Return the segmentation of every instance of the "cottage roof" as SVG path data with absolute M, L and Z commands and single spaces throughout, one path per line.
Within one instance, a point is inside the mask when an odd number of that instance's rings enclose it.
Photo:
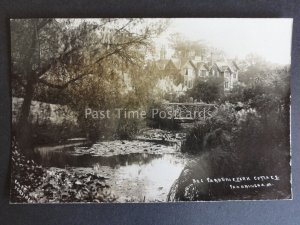
M 165 70 L 167 65 L 170 64 L 179 70 L 183 68 L 183 66 L 187 64 L 188 63 L 196 70 L 202 70 L 204 69 L 209 71 L 214 67 L 216 67 L 220 72 L 224 72 L 227 68 L 228 69 L 232 72 L 240 69 L 238 66 L 235 61 L 229 61 L 225 60 L 216 62 L 211 65 L 211 63 L 207 62 L 200 62 L 196 60 L 181 60 L 177 58 L 172 58 L 170 59 L 160 59 L 155 62 L 156 65 L 159 70 Z
M 221 72 L 223 72 L 227 69 L 229 69 L 231 72 L 234 71 L 232 67 L 231 67 L 229 63 L 225 62 L 216 62 L 215 64 Z
M 170 69 L 171 68 L 172 69 L 179 70 L 172 60 L 170 59 L 167 64 L 166 63 L 165 69 Z
M 171 60 L 176 68 L 179 69 L 181 69 L 182 65 L 182 63 L 180 59 L 172 58 Z
M 229 63 L 232 68 L 236 70 L 240 70 L 240 69 L 236 62 L 234 61 L 230 61 Z
M 198 70 L 204 70 L 202 69 L 209 70 L 210 69 L 208 64 L 203 62 L 200 62 L 196 63 L 196 66 Z
M 187 64 L 189 64 L 196 70 L 197 69 L 196 66 L 192 61 L 193 60 L 186 60 L 182 62 L 181 67 L 181 68 Z
M 194 64 L 192 60 L 187 61 L 195 68 L 193 69 L 197 69 L 196 65 Z

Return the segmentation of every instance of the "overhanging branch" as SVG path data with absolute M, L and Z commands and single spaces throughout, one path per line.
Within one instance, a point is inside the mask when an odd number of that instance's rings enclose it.
M 45 80 L 40 78 L 39 80 L 38 78 L 38 82 L 43 84 L 49 87 L 59 89 L 64 89 L 66 88 L 71 84 L 91 74 L 91 71 L 90 71 L 86 73 L 84 73 L 76 77 L 69 80 L 63 84 L 59 85 L 60 84 L 54 84 L 49 82 Z

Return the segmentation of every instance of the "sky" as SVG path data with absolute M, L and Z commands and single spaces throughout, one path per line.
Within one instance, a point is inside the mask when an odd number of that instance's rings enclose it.
M 171 33 L 182 33 L 187 39 L 194 40 L 201 40 L 206 42 L 211 46 L 217 48 L 222 49 L 228 57 L 232 58 L 236 57 L 243 59 L 247 54 L 254 53 L 260 55 L 268 61 L 273 63 L 284 64 L 290 64 L 291 56 L 292 19 L 211 19 L 189 18 L 182 18 L 178 19 L 170 19 L 170 25 L 166 31 L 157 39 L 158 45 L 168 47 L 168 38 Z

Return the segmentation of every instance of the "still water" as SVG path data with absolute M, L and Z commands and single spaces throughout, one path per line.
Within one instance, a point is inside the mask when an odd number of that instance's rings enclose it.
M 128 202 L 132 201 L 137 202 L 141 202 L 145 201 L 149 202 L 158 201 L 166 201 L 167 196 L 172 185 L 179 176 L 186 162 L 186 158 L 179 152 L 172 154 L 161 154 L 133 153 L 120 155 L 106 156 L 93 156 L 89 154 L 79 155 L 73 154 L 73 147 L 69 147 L 65 148 L 54 148 L 40 148 L 35 149 L 35 160 L 45 167 L 56 167 L 61 168 L 74 167 L 82 169 L 88 168 L 101 175 L 108 178 L 107 181 L 113 191 L 118 198 L 117 201 L 122 202 Z

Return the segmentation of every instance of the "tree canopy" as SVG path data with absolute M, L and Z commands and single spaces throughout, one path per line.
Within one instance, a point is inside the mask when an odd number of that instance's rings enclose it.
M 152 22 L 142 19 L 12 19 L 11 24 L 11 67 L 13 96 L 22 97 L 24 100 L 21 108 L 18 126 L 18 131 L 23 137 L 28 131 L 28 120 L 30 112 L 30 106 L 33 99 L 38 99 L 46 102 L 50 100 L 54 103 L 69 102 L 77 109 L 93 104 L 103 104 L 108 101 L 106 97 L 118 97 L 119 75 L 128 72 L 131 65 L 139 66 L 143 64 L 145 55 L 152 47 L 152 39 L 161 33 L 165 28 L 167 23 L 163 20 L 157 20 Z M 104 83 L 112 84 L 114 85 L 100 85 Z M 84 98 L 90 100 L 83 103 Z M 88 78 L 88 82 L 84 81 Z

